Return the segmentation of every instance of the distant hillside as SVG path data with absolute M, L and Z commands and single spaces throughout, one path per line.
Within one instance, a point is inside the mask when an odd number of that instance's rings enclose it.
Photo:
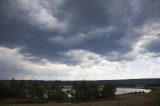
M 156 86 L 160 86 L 160 78 L 150 78 L 146 79 L 133 79 L 119 80 L 98 80 L 94 81 L 90 80 L 85 80 L 91 82 L 96 82 L 100 84 L 108 83 L 118 86 L 130 86 L 141 85 Z M 74 84 L 72 83 L 76 83 L 80 81 L 80 80 L 78 81 L 62 81 L 62 83 L 64 86 L 68 86 Z M 44 82 L 48 84 L 52 84 L 54 82 L 52 81 L 48 81 L 36 80 L 32 80 L 33 81 Z M 9 83 L 9 80 L 0 80 L 0 82 Z M 31 81 L 31 80 L 23 80 L 27 83 Z M 21 80 L 16 80 L 19 81 Z
M 115 85 L 119 86 L 117 85 L 121 86 L 125 86 L 140 85 L 145 85 L 156 86 L 160 86 L 160 78 L 154 78 L 150 79 L 133 79 L 119 80 L 104 80 L 90 81 L 91 82 L 96 82 L 100 84 L 110 83 L 111 84 Z M 74 83 L 78 82 L 80 81 L 63 81 L 63 84 L 66 85 L 70 85 Z
M 103 84 L 107 82 L 115 85 L 146 85 L 159 86 L 160 84 L 160 78 L 156 78 L 154 79 L 134 79 L 120 80 L 103 80 L 97 81 L 102 84 Z

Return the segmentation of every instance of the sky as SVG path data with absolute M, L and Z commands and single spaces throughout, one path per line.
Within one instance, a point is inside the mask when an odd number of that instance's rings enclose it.
M 38 80 L 98 80 L 121 79 L 153 78 L 160 78 L 160 0 L 0 0 L 0 80 L 13 78 L 17 79 Z

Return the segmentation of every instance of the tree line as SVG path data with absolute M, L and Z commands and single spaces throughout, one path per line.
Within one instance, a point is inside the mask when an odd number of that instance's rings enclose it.
M 9 83 L 0 82 L 0 98 L 5 98 L 30 99 L 36 99 L 34 100 L 41 99 L 50 100 L 54 101 L 63 102 L 70 100 L 68 101 L 89 101 L 102 99 L 106 99 L 113 98 L 115 95 L 116 88 L 112 85 L 107 83 L 103 85 L 101 85 L 95 82 L 81 81 L 73 84 L 71 88 L 72 89 L 65 89 L 65 87 L 63 86 L 61 81 L 55 81 L 51 84 L 49 84 L 44 81 L 28 81 L 28 82 L 21 80 L 23 81 L 18 81 L 13 79 L 9 81 Z

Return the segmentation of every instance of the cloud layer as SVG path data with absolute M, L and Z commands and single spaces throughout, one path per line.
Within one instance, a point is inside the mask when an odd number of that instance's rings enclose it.
M 155 0 L 123 0 L 119 1 L 107 0 L 57 0 L 52 1 L 50 0 L 35 0 L 31 1 L 27 0 L 1 0 L 0 3 L 0 67 L 0 79 L 7 79 L 15 76 L 20 79 L 22 78 L 29 79 L 39 78 L 42 79 L 63 79 L 67 80 L 82 79 L 105 79 L 128 78 L 137 78 L 160 77 L 159 69 L 160 43 L 160 2 Z

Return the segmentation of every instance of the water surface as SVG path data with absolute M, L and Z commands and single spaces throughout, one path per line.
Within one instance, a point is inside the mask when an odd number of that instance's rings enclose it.
M 116 88 L 116 93 L 114 94 L 125 94 L 129 93 L 142 92 L 147 93 L 151 91 L 150 89 L 136 88 Z

